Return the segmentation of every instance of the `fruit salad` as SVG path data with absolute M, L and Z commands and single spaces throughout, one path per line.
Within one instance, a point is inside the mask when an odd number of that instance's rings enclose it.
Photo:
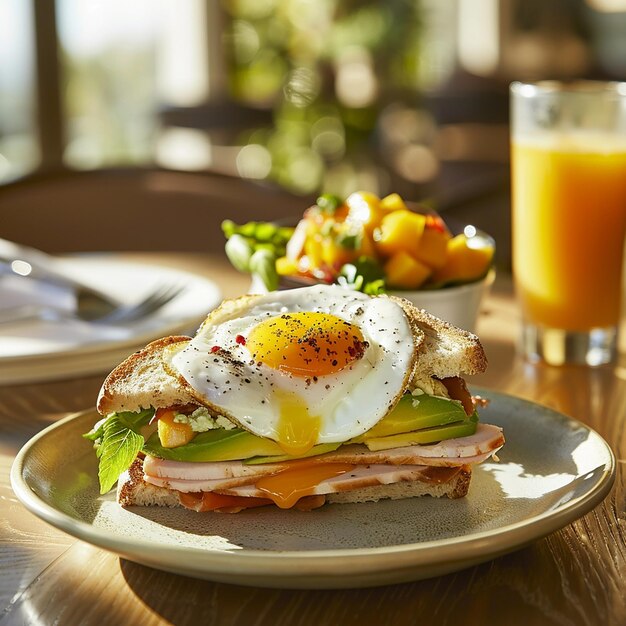
M 437 289 L 480 280 L 486 275 L 493 262 L 494 248 L 493 240 L 470 227 L 454 237 L 440 215 L 424 207 L 409 208 L 398 194 L 394 193 L 381 199 L 371 192 L 355 192 L 343 200 L 331 194 L 322 195 L 315 204 L 307 209 L 295 228 L 279 226 L 273 223 L 255 222 L 239 225 L 227 219 L 221 225 L 227 239 L 226 252 L 232 264 L 238 269 L 258 276 L 268 290 L 277 289 L 281 277 L 304 283 L 316 282 L 337 283 L 372 294 L 401 290 Z

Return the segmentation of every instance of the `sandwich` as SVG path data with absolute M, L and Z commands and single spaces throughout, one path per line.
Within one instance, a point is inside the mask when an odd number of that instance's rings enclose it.
M 494 456 L 505 442 L 501 428 L 478 421 L 481 398 L 472 398 L 462 377 L 483 372 L 488 363 L 478 337 L 432 316 L 403 299 L 384 295 L 372 296 L 333 285 L 314 286 L 226 300 L 206 318 L 194 337 L 174 336 L 156 340 L 118 365 L 105 379 L 96 404 L 102 418 L 85 437 L 93 441 L 99 461 L 99 480 L 103 494 L 117 482 L 117 499 L 121 505 L 184 507 L 197 511 L 235 512 L 264 505 L 310 510 L 326 504 L 357 503 L 424 496 L 459 498 L 468 493 L 473 465 Z

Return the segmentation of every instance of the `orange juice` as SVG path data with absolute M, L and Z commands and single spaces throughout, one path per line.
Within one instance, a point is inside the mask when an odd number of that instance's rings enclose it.
M 622 256 L 626 226 L 626 141 L 608 135 L 580 134 L 553 134 L 539 140 L 514 139 L 512 144 L 513 224 L 513 264 L 518 294 L 527 321 L 535 325 L 570 331 L 585 331 L 617 325 L 620 313 Z

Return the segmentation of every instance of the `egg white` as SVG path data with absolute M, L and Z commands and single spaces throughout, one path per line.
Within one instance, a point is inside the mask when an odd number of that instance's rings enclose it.
M 213 312 L 185 348 L 166 357 L 166 365 L 181 375 L 204 403 L 256 435 L 279 441 L 278 424 L 281 418 L 280 399 L 286 394 L 299 400 L 311 415 L 320 416 L 321 422 L 316 443 L 343 442 L 366 432 L 388 413 L 405 391 L 414 359 L 415 345 L 411 328 L 401 305 L 385 297 L 372 297 L 336 286 L 319 285 L 304 288 L 246 297 L 225 303 Z M 255 361 L 247 348 L 236 340 L 237 336 L 247 337 L 255 326 L 270 317 L 305 311 L 332 314 L 358 327 L 368 345 L 362 358 L 338 372 L 313 379 L 293 376 Z

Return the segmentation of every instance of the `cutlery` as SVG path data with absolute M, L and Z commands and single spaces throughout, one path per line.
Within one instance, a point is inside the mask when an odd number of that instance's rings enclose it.
M 167 304 L 184 290 L 184 286 L 175 284 L 162 284 L 152 291 L 140 301 L 136 303 L 119 305 L 109 312 L 98 317 L 85 318 L 79 315 L 77 311 L 63 310 L 43 305 L 26 305 L 4 309 L 0 309 L 0 325 L 35 320 L 49 321 L 80 320 L 99 325 L 120 325 L 145 319 L 156 312 Z
M 71 289 L 76 294 L 76 317 L 88 321 L 94 320 L 112 314 L 122 306 L 119 301 L 95 288 L 87 285 L 76 279 L 64 270 L 56 258 L 40 250 L 25 246 L 0 238 L 0 269 L 4 273 L 10 273 L 20 276 L 41 280 Z

